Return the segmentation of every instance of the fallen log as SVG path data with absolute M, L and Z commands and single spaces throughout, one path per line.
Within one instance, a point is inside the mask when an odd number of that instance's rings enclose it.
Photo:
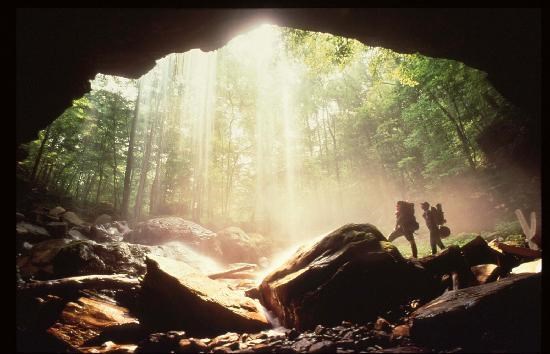
M 524 247 L 520 247 L 509 245 L 499 242 L 495 242 L 495 245 L 504 252 L 510 254 L 516 255 L 522 257 L 533 259 L 542 257 L 542 251 L 538 250 L 536 250 Z
M 78 290 L 94 288 L 105 289 L 129 289 L 140 284 L 138 278 L 129 278 L 123 274 L 115 274 L 113 275 L 91 275 L 71 277 L 44 281 L 35 281 L 22 284 L 17 287 L 18 292 L 27 295 L 38 296 L 48 294 L 56 295 L 77 292 Z
M 235 274 L 243 271 L 252 270 L 256 270 L 257 266 L 252 264 L 248 264 L 243 266 L 226 271 L 218 273 L 216 273 L 208 275 L 210 279 L 231 278 L 240 278 L 245 278 L 247 277 L 242 274 L 238 274 L 240 275 Z

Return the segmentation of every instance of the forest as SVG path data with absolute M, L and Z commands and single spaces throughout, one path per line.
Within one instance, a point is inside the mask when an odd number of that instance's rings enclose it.
M 394 225 L 393 204 L 399 199 L 415 201 L 420 214 L 420 201 L 442 202 L 456 232 L 474 232 L 493 229 L 498 223 L 514 220 L 513 209 L 539 210 L 539 177 L 519 174 L 511 167 L 507 169 L 490 162 L 477 140 L 498 121 L 509 121 L 520 129 L 523 115 L 493 88 L 484 73 L 452 60 L 431 58 L 416 54 L 401 54 L 332 35 L 266 25 L 236 38 L 219 50 L 205 53 L 199 50 L 172 54 L 158 60 L 154 68 L 137 80 L 99 74 L 91 82 L 91 92 L 80 98 L 34 140 L 24 146 L 28 158 L 18 163 L 19 173 L 33 184 L 67 197 L 84 209 L 92 205 L 107 205 L 112 214 L 135 222 L 159 215 L 177 215 L 215 229 L 238 224 L 245 229 L 283 239 L 305 239 L 348 222 L 368 221 L 389 232 Z

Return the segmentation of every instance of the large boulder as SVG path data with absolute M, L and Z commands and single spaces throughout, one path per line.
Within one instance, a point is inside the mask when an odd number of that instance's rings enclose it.
M 204 252 L 212 255 L 226 264 L 239 262 L 254 263 L 258 264 L 261 258 L 271 255 L 271 246 L 267 240 L 260 234 L 248 234 L 238 227 L 229 227 L 217 232 L 216 235 L 201 245 Z
M 145 256 L 148 250 L 140 245 L 136 245 L 123 242 L 113 242 L 100 244 L 93 241 L 74 241 L 69 244 L 63 246 L 52 260 L 54 274 L 58 277 L 64 277 L 95 274 L 126 274 L 132 276 L 138 276 L 145 274 Z
M 191 245 L 197 247 L 207 240 L 215 236 L 215 233 L 195 223 L 183 219 L 179 217 L 162 217 L 148 220 L 140 223 L 130 232 L 124 236 L 124 240 L 128 242 L 149 245 L 158 245 L 170 241 L 178 240 Z
M 19 268 L 20 274 L 23 279 L 27 279 L 33 277 L 37 279 L 49 279 L 54 277 L 54 273 L 52 261 L 62 248 L 72 242 L 68 239 L 53 239 L 38 243 L 30 250 L 28 254 L 23 255 L 16 258 L 16 264 Z
M 147 272 L 142 283 L 142 291 L 143 313 L 140 317 L 144 325 L 160 330 L 184 330 L 188 333 L 195 335 L 207 335 L 218 334 L 230 331 L 243 331 L 252 332 L 267 328 L 269 325 L 257 302 L 231 290 L 221 282 L 210 279 L 184 263 L 157 256 L 147 256 Z
M 312 328 L 318 324 L 334 325 L 345 319 L 360 323 L 375 319 L 377 315 L 416 297 L 424 298 L 433 294 L 435 282 L 420 265 L 416 265 L 404 259 L 395 246 L 388 242 L 375 226 L 368 224 L 348 224 L 338 229 L 311 245 L 302 247 L 289 260 L 266 277 L 260 285 L 260 299 L 262 304 L 276 315 L 284 326 L 290 328 L 305 329 Z
M 467 352 L 535 352 L 540 351 L 541 339 L 541 274 L 521 274 L 508 277 L 495 282 L 485 284 L 447 292 L 421 307 L 411 314 L 411 336 L 416 342 L 437 348 L 443 345 L 448 347 L 459 346 Z
M 116 274 L 141 275 L 145 273 L 145 255 L 151 250 L 145 246 L 130 244 L 123 242 L 115 242 L 100 244 L 90 240 L 55 239 L 36 244 L 28 253 L 17 258 L 16 263 L 20 270 L 21 278 L 26 279 L 33 277 L 36 279 L 43 280 L 81 275 L 100 274 Z

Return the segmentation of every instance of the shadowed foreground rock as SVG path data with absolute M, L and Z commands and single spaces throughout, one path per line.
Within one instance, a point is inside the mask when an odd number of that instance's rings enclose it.
M 260 297 L 262 304 L 276 315 L 285 327 L 301 329 L 312 328 L 319 324 L 332 325 L 348 320 L 360 323 L 375 319 L 377 314 L 404 303 L 410 298 L 431 296 L 435 290 L 434 280 L 422 267 L 404 259 L 396 248 L 371 224 L 348 224 L 331 233 L 311 246 L 305 246 L 284 264 L 266 277 L 260 285 Z
M 143 316 L 143 323 L 160 330 L 183 330 L 194 335 L 220 334 L 229 331 L 258 331 L 269 327 L 268 321 L 260 311 L 255 301 L 231 290 L 222 283 L 211 279 L 184 263 L 157 256 L 148 256 L 146 261 L 147 267 L 147 273 L 142 284 Z
M 61 318 L 47 332 L 60 340 L 73 350 L 83 345 L 88 341 L 92 339 L 108 328 L 128 324 L 139 324 L 138 320 L 130 316 L 127 309 L 108 302 L 104 300 L 82 297 L 76 302 L 69 302 L 61 314 Z
M 416 342 L 435 347 L 443 345 L 450 346 L 455 345 L 460 346 L 467 351 L 482 352 L 493 352 L 497 351 L 508 352 L 540 352 L 541 334 L 541 274 L 521 274 L 508 277 L 492 283 L 467 288 L 448 292 L 430 302 L 412 313 L 411 336 Z

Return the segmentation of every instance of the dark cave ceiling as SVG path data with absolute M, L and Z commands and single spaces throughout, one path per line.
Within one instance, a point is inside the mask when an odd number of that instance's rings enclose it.
M 470 66 L 487 72 L 492 83 L 504 96 L 523 110 L 535 123 L 535 127 L 540 126 L 541 52 L 541 9 L 17 9 L 16 21 L 16 145 L 36 138 L 36 134 L 70 106 L 72 99 L 80 97 L 89 90 L 89 80 L 99 73 L 137 78 L 153 67 L 155 60 L 169 53 L 198 48 L 207 51 L 221 47 L 237 34 L 263 22 L 307 30 L 326 32 L 357 39 L 368 45 L 385 47 L 403 53 L 418 52 L 427 56 L 459 60 Z

